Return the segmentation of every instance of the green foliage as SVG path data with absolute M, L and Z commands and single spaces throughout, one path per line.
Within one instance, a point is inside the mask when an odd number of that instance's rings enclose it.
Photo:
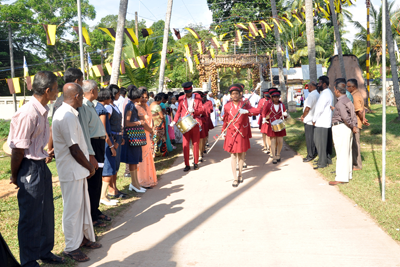
M 10 126 L 10 122 L 11 121 L 7 120 L 0 119 L 0 138 L 6 138 L 8 135 Z

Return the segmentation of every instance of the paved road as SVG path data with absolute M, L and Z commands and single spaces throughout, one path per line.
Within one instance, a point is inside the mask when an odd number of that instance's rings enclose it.
M 170 170 L 164 175 L 156 188 L 146 192 L 142 198 L 131 206 L 125 214 L 114 221 L 114 228 L 100 240 L 104 247 L 90 253 L 91 261 L 78 266 L 133 266 L 164 267 L 187 266 L 225 267 L 288 266 L 361 266 L 400 266 L 400 246 L 378 227 L 372 219 L 315 172 L 310 164 L 304 164 L 301 158 L 284 146 L 283 161 L 275 166 L 261 150 L 261 136 L 258 130 L 253 130 L 252 146 L 247 155 L 248 168 L 244 174 L 244 183 L 237 188 L 231 187 L 232 179 L 229 156 L 223 149 L 221 141 L 208 156 L 198 171 L 182 172 L 184 166 L 182 157 L 178 159 Z M 215 135 L 221 129 L 217 128 L 211 132 Z

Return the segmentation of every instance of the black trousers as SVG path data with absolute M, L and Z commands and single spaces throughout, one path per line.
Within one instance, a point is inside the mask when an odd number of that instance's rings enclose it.
M 88 189 L 90 201 L 91 209 L 91 213 L 92 221 L 97 221 L 100 214 L 102 214 L 99 208 L 101 194 L 102 180 L 102 174 L 103 168 L 98 168 L 95 173 L 91 178 L 87 180 L 88 184 Z M 95 153 L 95 157 L 98 163 L 104 163 L 105 147 L 105 139 L 91 139 L 91 144 Z
M 21 266 L 16 260 L 2 236 L 0 233 L 0 266 L 13 267 L 17 267 Z
M 32 160 L 24 158 L 18 173 L 17 183 L 20 188 L 17 196 L 20 214 L 18 228 L 18 234 L 20 253 L 20 259 L 22 267 L 39 267 L 37 260 L 50 257 L 54 244 L 54 209 L 53 198 L 52 175 L 44 160 Z
M 318 152 L 319 159 L 318 160 L 318 164 L 317 164 L 319 168 L 323 168 L 327 166 L 328 164 L 332 164 L 331 156 L 332 152 L 332 146 L 333 142 L 332 137 L 332 133 L 331 128 L 315 127 L 314 132 L 314 141 L 316 148 Z
M 306 124 L 304 124 L 305 134 L 307 150 L 307 156 L 306 158 L 310 160 L 315 158 L 318 155 L 316 147 L 314 141 L 314 132 L 315 126 Z

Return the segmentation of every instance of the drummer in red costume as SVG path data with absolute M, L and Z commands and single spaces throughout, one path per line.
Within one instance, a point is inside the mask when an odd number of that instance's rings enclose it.
M 259 129 L 261 130 L 263 124 L 262 121 L 263 118 L 262 113 L 263 109 L 270 103 L 272 102 L 270 97 L 270 93 L 271 93 L 274 91 L 278 91 L 278 89 L 276 88 L 271 88 L 267 89 L 262 89 L 263 97 L 259 102 L 257 108 L 258 108 L 261 115 L 260 115 L 258 123 L 259 125 Z M 263 142 L 263 147 L 262 151 L 267 151 L 267 155 L 268 154 L 270 153 L 270 145 L 271 141 L 267 134 L 263 133 L 262 132 Z M 268 124 L 265 126 L 268 127 Z
M 246 103 L 242 99 L 241 93 L 242 89 L 239 84 L 234 84 L 230 86 L 229 90 L 232 101 L 228 102 L 224 107 L 224 112 L 222 132 L 227 128 L 223 149 L 231 154 L 231 165 L 234 178 L 233 187 L 237 187 L 243 181 L 242 174 L 244 159 L 246 151 L 250 148 L 249 134 L 248 127 L 250 129 L 249 116 L 255 116 L 259 114 L 258 108 L 254 108 L 249 104 L 243 105 Z M 236 173 L 236 166 L 239 162 L 239 174 Z M 240 113 L 234 118 L 238 112 Z M 227 125 L 232 122 L 229 126 Z
M 183 152 L 184 156 L 185 164 L 186 165 L 184 169 L 185 172 L 190 170 L 189 156 L 190 150 L 190 140 L 192 140 L 194 160 L 194 170 L 198 170 L 199 152 L 200 129 L 201 121 L 201 116 L 200 116 L 203 112 L 203 108 L 201 98 L 199 95 L 192 93 L 193 87 L 193 82 L 187 82 L 182 84 L 185 94 L 178 99 L 178 109 L 175 115 L 174 121 L 169 125 L 173 127 L 180 118 L 184 118 L 186 115 L 190 114 L 198 123 L 195 127 L 183 135 Z
M 272 102 L 268 103 L 263 110 L 262 117 L 263 115 L 263 125 L 261 129 L 261 132 L 266 134 L 271 140 L 271 147 L 270 145 L 272 160 L 273 158 L 273 164 L 276 164 L 281 161 L 281 152 L 283 145 L 283 137 L 286 136 L 286 130 L 284 129 L 278 132 L 274 132 L 271 126 L 275 121 L 284 118 L 288 117 L 285 107 L 279 99 L 281 94 L 280 91 L 272 91 L 271 95 Z

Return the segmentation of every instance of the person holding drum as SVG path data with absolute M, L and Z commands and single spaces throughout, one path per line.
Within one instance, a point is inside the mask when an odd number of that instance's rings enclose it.
M 242 87 L 238 84 L 234 84 L 230 86 L 229 90 L 232 101 L 226 103 L 224 110 L 222 133 L 226 132 L 225 142 L 223 147 L 225 151 L 229 152 L 231 155 L 231 165 L 234 178 L 232 186 L 236 187 L 243 182 L 242 172 L 245 154 L 250 147 L 250 137 L 248 129 L 250 126 L 248 117 L 258 115 L 259 113 L 258 109 L 251 107 L 251 105 L 242 100 Z M 238 163 L 239 167 L 239 171 L 237 176 L 236 167 Z
M 190 170 L 189 156 L 190 150 L 190 140 L 192 140 L 193 147 L 194 165 L 194 170 L 198 170 L 199 152 L 200 130 L 201 116 L 200 116 L 203 112 L 203 108 L 202 101 L 200 96 L 192 93 L 193 87 L 193 82 L 186 82 L 182 84 L 185 94 L 185 95 L 179 97 L 178 102 L 178 109 L 174 119 L 170 126 L 173 127 L 176 123 L 180 124 L 181 122 L 185 122 L 185 127 L 180 128 L 183 134 L 183 150 L 185 165 L 184 171 L 186 172 Z
M 286 136 L 286 132 L 284 123 L 283 118 L 286 118 L 288 115 L 285 107 L 280 100 L 281 92 L 276 90 L 271 92 L 270 95 L 272 100 L 263 110 L 262 116 L 263 118 L 263 125 L 261 131 L 269 136 L 271 140 L 271 144 L 270 148 L 273 161 L 273 164 L 276 164 L 281 161 L 281 152 L 283 145 L 283 137 Z M 269 120 L 270 125 L 267 124 Z

